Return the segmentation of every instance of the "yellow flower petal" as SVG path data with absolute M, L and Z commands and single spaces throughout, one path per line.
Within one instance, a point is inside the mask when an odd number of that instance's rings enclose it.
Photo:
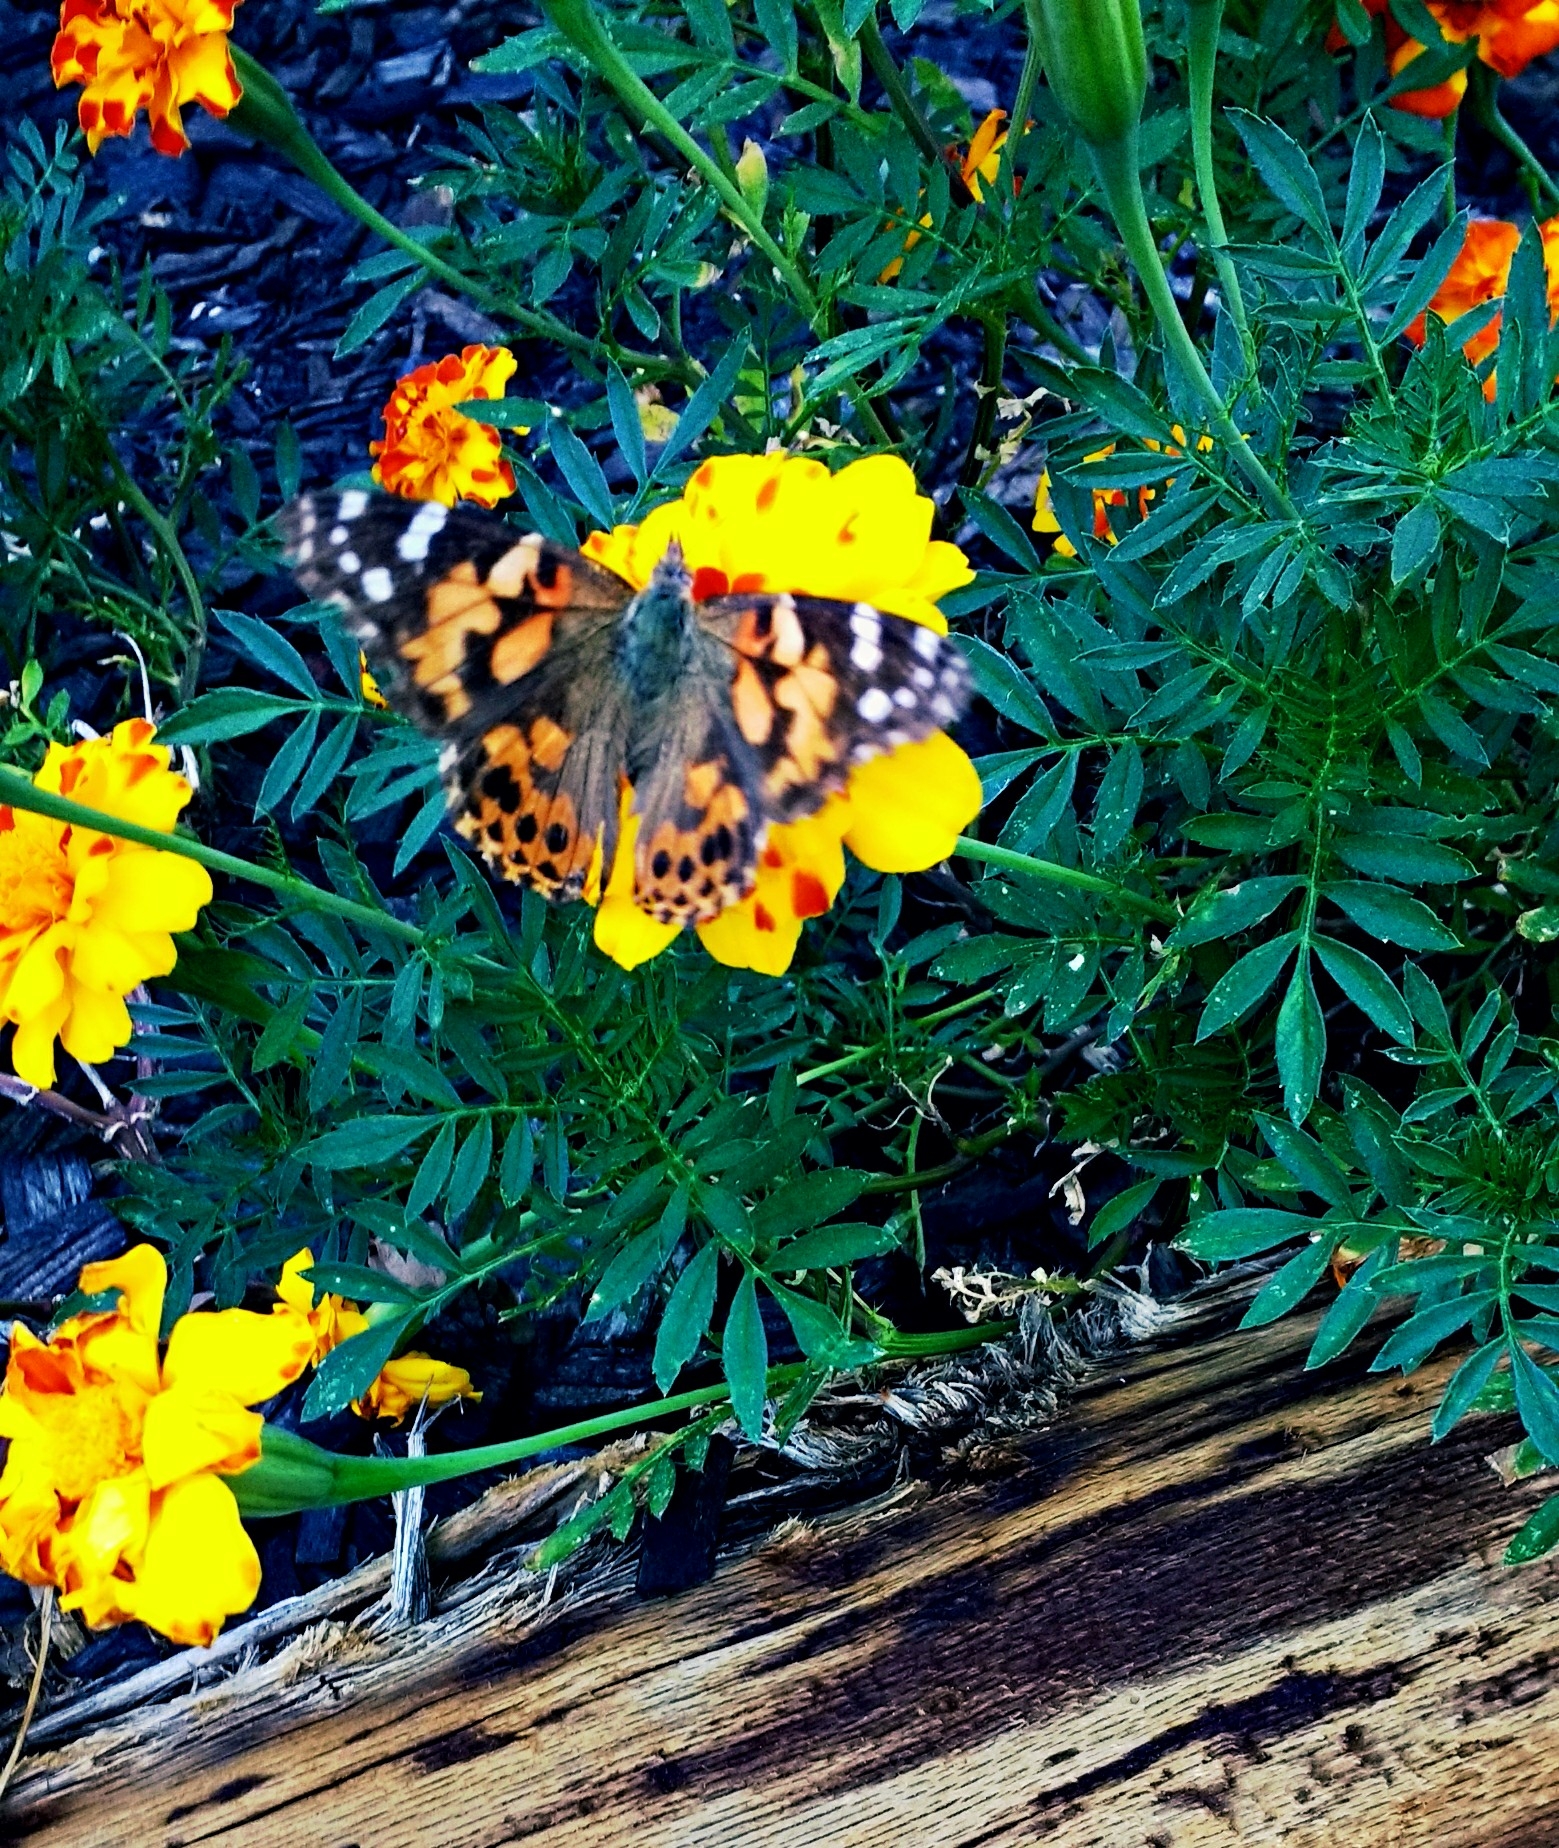
M 294 1313 L 263 1315 L 238 1308 L 225 1311 L 185 1315 L 176 1323 L 169 1338 L 162 1374 L 166 1385 L 221 1392 L 247 1407 L 272 1397 L 303 1373 L 313 1352 L 314 1340 L 306 1319 Z
M 253 1545 L 243 1527 L 232 1490 L 216 1476 L 200 1474 L 179 1482 L 162 1492 L 154 1508 L 147 1542 L 132 1593 L 135 1615 L 181 1645 L 205 1645 L 213 1639 L 227 1617 L 249 1609 L 260 1586 L 260 1563 Z
M 850 785 L 851 823 L 844 842 L 866 865 L 883 872 L 920 871 L 950 856 L 957 839 L 979 811 L 983 798 L 978 774 L 966 753 L 942 732 L 919 743 L 908 744 L 856 767 Z
M 175 1386 L 157 1395 L 146 1409 L 141 1447 L 151 1485 L 158 1490 L 203 1470 L 235 1474 L 259 1460 L 262 1419 L 259 1413 L 245 1409 L 231 1392 L 187 1385 Z M 194 1322 L 216 1321 L 221 1317 L 200 1315 L 181 1319 Z
M 458 1398 L 480 1400 L 482 1393 L 473 1390 L 467 1370 L 414 1351 L 396 1357 L 387 1362 L 363 1399 L 353 1404 L 359 1416 L 389 1418 L 398 1422 L 424 1402 L 432 1409 Z

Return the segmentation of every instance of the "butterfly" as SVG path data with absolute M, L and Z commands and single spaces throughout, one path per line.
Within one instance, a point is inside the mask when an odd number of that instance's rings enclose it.
M 440 767 L 455 826 L 503 876 L 559 901 L 597 893 L 597 882 L 613 865 L 625 781 L 638 819 L 633 896 L 642 909 L 664 923 L 705 923 L 752 892 L 768 827 L 814 814 L 864 760 L 935 733 L 959 718 L 968 698 L 968 667 L 955 645 L 929 628 L 861 603 L 756 591 L 694 599 L 692 576 L 673 542 L 642 591 L 599 563 L 484 511 L 347 490 L 299 497 L 279 516 L 288 564 L 309 596 L 338 604 L 389 703 L 441 742 Z

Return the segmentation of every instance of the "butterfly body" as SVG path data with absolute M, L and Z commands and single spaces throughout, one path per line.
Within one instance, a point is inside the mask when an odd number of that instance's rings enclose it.
M 930 734 L 956 719 L 967 697 L 967 671 L 956 647 L 930 629 L 861 604 L 756 591 L 695 600 L 692 577 L 673 543 L 641 590 L 584 556 L 483 512 L 350 491 L 305 496 L 280 517 L 291 568 L 309 595 L 338 603 L 389 701 L 437 739 L 455 826 L 503 874 L 558 900 L 595 895 L 614 865 L 625 783 L 633 789 L 635 902 L 662 922 L 704 923 L 751 892 L 768 826 L 814 814 L 864 759 Z

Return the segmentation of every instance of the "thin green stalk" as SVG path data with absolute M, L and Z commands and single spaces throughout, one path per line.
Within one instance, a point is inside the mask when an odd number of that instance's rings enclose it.
M 1019 285 L 1011 305 L 1013 313 L 1075 364 L 1086 365 L 1093 363 L 1091 355 L 1060 323 L 1042 301 L 1033 282 L 1026 280 Z
M 262 1432 L 260 1461 L 228 1479 L 242 1512 L 252 1517 L 272 1517 L 312 1507 L 340 1505 L 508 1466 L 541 1454 L 728 1401 L 731 1389 L 723 1381 L 518 1439 L 417 1458 L 345 1456 L 326 1450 L 288 1430 L 266 1425 Z M 871 1336 L 885 1358 L 926 1357 L 965 1350 L 1010 1333 L 1012 1323 L 922 1335 L 902 1335 L 892 1325 L 873 1315 Z M 795 1362 L 767 1369 L 765 1393 L 770 1396 L 814 1369 L 809 1362 Z
M 160 542 L 171 561 L 189 602 L 195 632 L 189 643 L 181 679 L 181 693 L 186 700 L 193 692 L 204 653 L 207 635 L 207 614 L 198 581 L 172 524 L 152 503 L 111 452 L 109 462 L 117 493 L 135 509 Z
M 820 338 L 828 336 L 823 309 L 804 275 L 771 236 L 738 187 L 628 64 L 588 0 L 543 0 L 548 19 L 610 86 L 629 114 L 656 132 L 684 158 L 719 197 L 728 214 L 772 267 Z M 888 446 L 893 441 L 875 408 L 853 378 L 846 387 L 859 415 L 876 440 Z
M 600 343 L 552 315 L 506 298 L 499 304 L 490 287 L 444 260 L 379 212 L 353 188 L 322 151 L 296 113 L 284 89 L 267 70 L 235 44 L 229 45 L 244 95 L 226 120 L 234 129 L 283 153 L 296 168 L 346 211 L 452 289 L 502 312 L 530 333 L 562 345 L 584 356 L 595 357 Z M 655 356 L 624 351 L 622 357 L 636 369 L 656 376 L 683 371 Z
M 35 786 L 22 772 L 0 765 L 0 803 L 192 860 L 214 871 L 257 884 L 298 905 L 335 915 L 417 946 L 425 943 L 425 934 L 419 927 L 300 879 L 210 847 L 186 834 L 160 832 L 78 803 Z
M 798 1086 L 811 1084 L 849 1069 L 875 1056 L 884 1049 L 882 1043 L 862 1047 L 831 1061 L 803 1071 L 796 1078 Z M 913 1017 L 909 1024 L 922 1030 L 938 1026 L 984 1003 L 998 992 L 995 988 L 987 988 L 933 1013 Z
M 1041 859 L 960 835 L 953 851 L 960 857 L 988 864 L 1043 881 L 1109 897 L 1116 902 L 1136 907 L 1170 923 L 1179 915 L 1168 905 L 1119 882 L 1056 862 Z
M 1256 362 L 1254 342 L 1239 279 L 1228 251 L 1228 239 L 1217 188 L 1212 135 L 1212 113 L 1216 58 L 1225 0 L 1192 0 L 1188 7 L 1188 76 L 1194 170 L 1213 257 L 1227 305 L 1239 335 L 1248 370 L 1254 372 Z
M 1445 219 L 1447 226 L 1454 223 L 1458 212 L 1455 166 L 1460 110 L 1455 110 L 1445 118 L 1442 127 L 1443 146 L 1445 155 L 1444 177 L 1445 191 Z
M 982 367 L 974 422 L 959 479 L 961 487 L 978 486 L 994 461 L 991 449 L 996 427 L 1005 355 L 1007 325 L 1004 313 L 980 315 L 984 334 Z
M 1508 152 L 1553 202 L 1559 205 L 1559 186 L 1533 151 L 1504 118 L 1498 106 L 1498 75 L 1489 67 L 1476 58 L 1468 68 L 1468 95 L 1478 120 Z
M 1002 149 L 995 186 L 995 197 L 1003 213 L 1010 216 L 1015 204 L 1012 181 L 1018 145 L 1024 134 L 1041 71 L 1040 38 L 1031 25 L 1027 33 L 1025 55 L 1011 114 L 1008 121 L 1008 135 Z M 1026 6 L 1032 7 L 1034 0 L 1026 0 Z
M 1112 217 L 1159 323 L 1161 335 L 1206 406 L 1212 428 L 1225 443 L 1232 458 L 1251 483 L 1264 507 L 1275 517 L 1298 522 L 1301 516 L 1289 496 L 1272 478 L 1230 416 L 1183 321 L 1154 240 L 1142 192 L 1136 131 L 1134 127 L 1115 141 L 1090 143 L 1089 149 Z
M 884 42 L 873 10 L 869 11 L 859 34 L 859 40 L 864 56 L 897 115 L 923 155 L 935 165 L 943 159 L 942 148 L 910 92 L 903 75 Z

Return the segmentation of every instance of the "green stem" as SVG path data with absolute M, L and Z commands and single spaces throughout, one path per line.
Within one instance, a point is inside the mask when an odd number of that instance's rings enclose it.
M 1060 352 L 1077 364 L 1088 365 L 1093 363 L 1091 355 L 1060 323 L 1045 305 L 1032 281 L 1025 280 L 1019 284 L 1011 305 L 1011 311 Z
M 924 156 L 934 164 L 940 163 L 943 157 L 942 148 L 910 92 L 903 75 L 884 42 L 873 11 L 869 11 L 859 34 L 859 41 L 865 58 L 899 118 Z
M 1273 517 L 1298 522 L 1301 516 L 1286 492 L 1273 479 L 1232 420 L 1184 324 L 1152 234 L 1141 186 L 1136 130 L 1134 126 L 1115 141 L 1090 143 L 1089 148 L 1109 210 L 1159 323 L 1161 335 L 1206 406 L 1211 425 L 1254 488 L 1263 505 Z
M 418 1486 L 428 1486 L 524 1461 L 540 1454 L 727 1401 L 731 1389 L 723 1381 L 523 1438 L 422 1457 L 353 1457 L 327 1451 L 295 1433 L 268 1425 L 262 1429 L 260 1461 L 228 1479 L 244 1515 L 266 1517 L 367 1499 Z M 1014 1326 L 1009 1323 L 923 1335 L 904 1335 L 874 1315 L 872 1338 L 887 1358 L 921 1358 L 960 1351 L 1003 1337 Z M 813 1369 L 810 1362 L 795 1362 L 767 1369 L 765 1393 L 769 1397 Z
M 1445 155 L 1445 207 L 1446 223 L 1448 227 L 1455 221 L 1458 212 L 1455 166 L 1460 110 L 1455 110 L 1445 118 L 1442 127 L 1443 146 Z
M 960 857 L 988 864 L 1049 883 L 1062 885 L 1108 897 L 1120 903 L 1134 906 L 1166 921 L 1174 921 L 1178 914 L 1167 904 L 1132 889 L 1116 881 L 1056 862 L 1041 859 L 960 835 L 953 850 Z
M 737 185 L 721 169 L 719 164 L 692 136 L 630 66 L 606 30 L 589 0 L 542 0 L 550 22 L 609 85 L 630 115 L 658 134 L 693 167 L 720 200 L 727 213 L 776 272 L 820 340 L 829 334 L 823 309 L 802 272 L 774 240 Z M 846 385 L 857 411 L 875 439 L 888 446 L 892 440 L 876 409 L 853 379 Z
M 189 836 L 150 829 L 39 788 L 16 769 L 0 765 L 0 803 L 71 825 L 190 859 L 212 870 L 267 888 L 294 903 L 310 909 L 327 912 L 412 944 L 424 944 L 426 934 L 415 925 L 297 878 L 217 850 Z
M 1469 87 L 1468 92 L 1477 119 L 1512 156 L 1552 201 L 1559 204 L 1559 186 L 1533 151 L 1503 117 L 1498 105 L 1499 76 L 1480 60 L 1474 60 L 1468 68 Z
M 1026 50 L 1011 114 L 1007 123 L 1008 135 L 1002 149 L 995 186 L 995 201 L 1002 212 L 1010 217 L 1015 205 L 1012 180 L 1018 145 L 1024 134 L 1041 71 L 1040 38 L 1030 19 L 1026 40 Z M 1026 14 L 1033 6 L 1036 0 L 1025 0 Z
M 230 40 L 229 46 L 244 95 L 226 119 L 233 129 L 282 153 L 299 171 L 352 216 L 454 290 L 502 312 L 528 332 L 564 346 L 584 356 L 595 357 L 599 343 L 554 316 L 506 299 L 498 304 L 490 287 L 444 260 L 375 209 L 330 162 L 299 117 L 284 89 L 265 68 Z M 622 356 L 637 369 L 654 374 L 682 371 L 651 355 L 626 352 Z
M 977 487 L 994 460 L 991 449 L 997 421 L 1005 353 L 1007 326 L 1005 314 L 998 313 L 981 315 L 984 334 L 982 371 L 978 387 L 977 410 L 959 480 L 962 487 Z
M 110 452 L 108 459 L 118 494 L 137 511 L 164 548 L 181 583 L 190 606 L 195 632 L 189 643 L 181 679 L 181 696 L 187 700 L 193 693 L 204 652 L 207 633 L 207 616 L 198 581 L 172 523 L 158 510 L 125 470 L 117 457 Z
M 1225 0 L 1192 0 L 1188 7 L 1188 75 L 1194 171 L 1209 235 L 1211 250 L 1227 305 L 1239 335 L 1249 372 L 1255 371 L 1255 347 L 1239 279 L 1227 249 L 1228 239 L 1217 188 L 1212 131 L 1212 110 L 1217 51 Z

